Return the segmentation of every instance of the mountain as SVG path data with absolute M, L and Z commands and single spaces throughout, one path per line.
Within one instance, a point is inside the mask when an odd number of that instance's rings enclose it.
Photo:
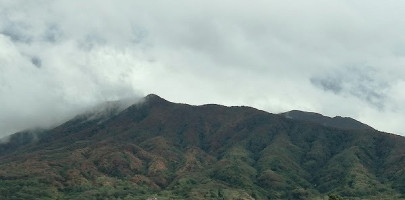
M 372 130 L 373 128 L 354 119 L 347 117 L 343 117 L 339 116 L 333 117 L 333 118 L 316 113 L 310 112 L 306 112 L 297 110 L 294 110 L 281 114 L 290 119 L 315 123 L 328 127 L 332 127 L 341 129 L 354 130 L 356 129 L 361 130 L 361 129 L 368 130 Z
M 405 137 L 380 132 L 370 128 L 354 128 L 325 126 L 320 123 L 268 113 L 254 108 L 241 106 L 229 107 L 214 104 L 198 106 L 173 103 L 154 95 L 148 95 L 141 101 L 126 108 L 114 111 L 80 115 L 50 130 L 26 131 L 10 136 L 9 142 L 0 144 L 0 199 L 174 199 L 327 199 L 328 195 L 338 195 L 348 199 L 405 199 Z

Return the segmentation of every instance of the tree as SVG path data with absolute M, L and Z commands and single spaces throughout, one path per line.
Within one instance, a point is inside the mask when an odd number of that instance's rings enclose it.
M 329 194 L 328 196 L 329 200 L 344 200 L 344 198 L 339 195 L 335 194 Z

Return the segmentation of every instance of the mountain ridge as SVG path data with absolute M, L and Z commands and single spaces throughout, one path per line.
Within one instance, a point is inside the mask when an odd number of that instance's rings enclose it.
M 35 142 L 16 147 L 15 151 L 2 154 L 4 143 L 0 147 L 0 196 L 9 199 L 31 196 L 40 196 L 45 198 L 74 199 L 108 198 L 115 199 L 145 199 L 155 195 L 160 199 L 320 199 L 334 192 L 349 199 L 363 198 L 370 199 L 404 199 L 404 167 L 405 161 L 404 137 L 384 133 L 369 129 L 351 130 L 322 126 L 316 123 L 288 119 L 281 115 L 273 114 L 248 107 L 228 107 L 211 104 L 199 106 L 172 103 L 156 95 L 148 95 L 144 100 L 131 106 L 103 121 L 93 120 L 73 119 L 53 129 L 45 131 Z M 22 192 L 19 188 L 26 188 Z
M 325 116 L 321 114 L 312 112 L 308 112 L 296 110 L 292 110 L 281 114 L 287 118 L 303 121 L 316 123 L 320 124 L 324 126 L 337 128 L 351 130 L 349 129 L 353 129 L 375 130 L 375 129 L 368 125 L 349 117 L 345 117 L 339 116 L 331 117 Z

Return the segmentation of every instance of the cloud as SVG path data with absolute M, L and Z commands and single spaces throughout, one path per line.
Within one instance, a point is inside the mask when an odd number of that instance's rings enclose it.
M 0 54 L 1 66 L 0 85 L 1 111 L 0 119 L 1 123 L 0 128 L 5 135 L 23 129 L 40 126 L 48 127 L 64 121 L 97 103 L 131 97 L 139 95 L 130 82 L 129 77 L 132 72 L 127 62 L 127 54 L 119 50 L 101 47 L 94 49 L 89 53 L 82 51 L 70 42 L 66 42 L 43 50 L 38 53 L 34 53 L 36 47 L 30 46 L 32 52 L 28 51 L 24 52 L 8 37 L 0 36 L 0 45 L 8 51 Z
M 231 105 L 250 105 L 272 112 L 280 112 L 297 109 L 319 112 L 330 115 L 340 115 L 354 117 L 379 129 L 402 134 L 405 128 L 401 122 L 405 120 L 403 83 L 405 75 L 404 65 L 405 27 L 402 22 L 405 6 L 403 1 L 393 0 L 384 2 L 356 1 L 333 1 L 310 0 L 305 2 L 268 0 L 250 1 L 161 1 L 101 1 L 89 0 L 84 2 L 40 0 L 35 2 L 27 0 L 1 1 L 0 8 L 0 112 L 0 135 L 6 135 L 18 130 L 35 126 L 49 126 L 63 121 L 86 107 L 105 101 L 152 93 L 156 93 L 172 101 L 195 104 L 216 103 Z M 389 119 L 389 123 L 382 122 L 380 116 Z
M 377 70 L 371 67 L 343 67 L 343 68 L 333 71 L 326 75 L 322 77 L 314 77 L 310 79 L 311 83 L 316 86 L 326 91 L 330 91 L 336 94 L 341 95 L 351 95 L 356 97 L 362 100 L 379 109 L 384 109 L 386 102 L 387 95 L 386 93 L 390 87 L 389 82 L 386 80 L 377 77 L 379 73 Z

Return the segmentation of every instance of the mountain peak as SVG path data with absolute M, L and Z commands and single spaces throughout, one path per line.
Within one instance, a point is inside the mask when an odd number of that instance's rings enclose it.
M 148 95 L 144 97 L 147 98 L 156 98 L 163 99 L 161 97 L 155 94 L 151 93 L 152 94 L 148 94 Z
M 148 94 L 148 95 L 144 97 L 145 102 L 147 102 L 153 104 L 166 104 L 170 102 L 166 100 L 155 94 Z

